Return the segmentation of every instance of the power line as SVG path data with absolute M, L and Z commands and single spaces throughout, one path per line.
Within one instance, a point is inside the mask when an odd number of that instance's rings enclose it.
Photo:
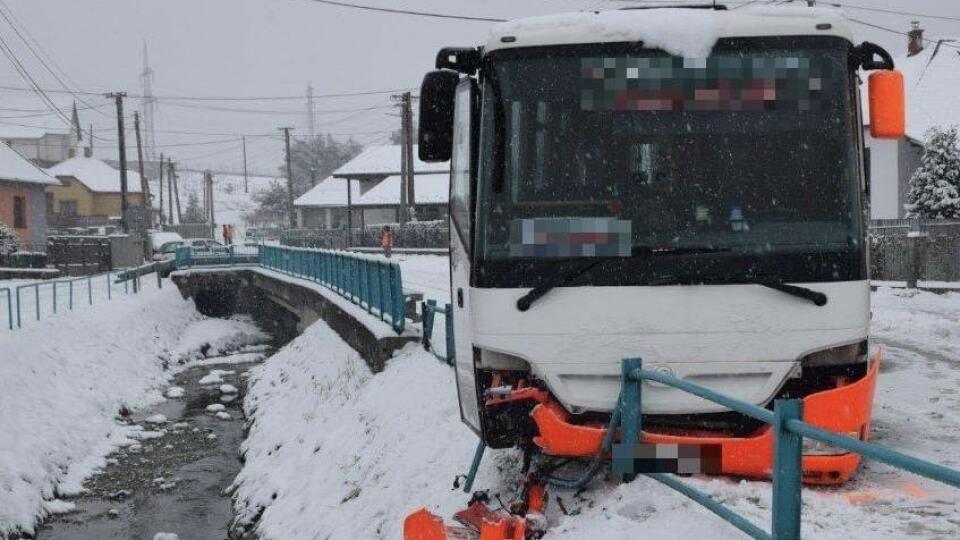
M 914 17 L 953 21 L 960 21 L 960 16 L 938 15 L 882 8 L 872 7 L 860 5 L 837 2 L 830 2 L 828 5 L 873 12 L 892 14 Z
M 155 96 L 154 98 L 165 101 L 268 101 L 303 100 L 305 96 L 184 96 Z M 349 97 L 355 97 L 396 93 L 409 90 L 416 90 L 416 87 L 395 89 L 321 94 L 314 94 L 314 99 L 327 99 Z M 101 92 L 78 90 L 73 91 L 54 89 L 43 89 L 49 93 L 76 94 L 95 96 L 102 96 Z M 33 88 L 28 88 L 0 85 L 0 90 L 33 92 Z M 143 94 L 128 94 L 132 98 L 143 98 Z
M 249 113 L 256 114 L 284 114 L 303 115 L 303 110 L 282 110 L 260 109 L 241 108 L 206 105 L 179 103 L 168 103 L 165 105 L 176 107 L 217 111 L 224 112 Z M 390 108 L 389 104 L 382 106 L 373 106 L 357 108 L 316 110 L 314 114 L 330 114 L 345 113 L 363 111 Z
M 225 149 L 198 156 L 194 156 L 186 158 L 181 158 L 177 160 L 177 162 L 190 161 L 194 161 L 208 158 L 234 151 L 240 151 L 240 145 L 236 145 Z
M 10 61 L 14 68 L 23 80 L 35 90 L 33 90 L 43 102 L 49 106 L 51 110 L 57 112 L 60 119 L 64 121 L 67 126 L 70 126 L 70 121 L 37 83 L 1 35 L 0 36 L 0 50 Z
M 435 18 L 487 22 L 506 22 L 506 19 L 488 17 L 468 16 L 417 11 L 381 7 L 356 4 L 331 0 L 312 0 L 313 2 L 330 5 L 355 9 L 406 15 Z
M 873 23 L 870 23 L 856 18 L 848 17 L 851 22 L 876 29 L 898 34 L 905 36 L 909 36 L 909 33 Z M 922 37 L 922 40 L 929 43 L 940 44 L 943 46 L 960 50 L 960 46 L 956 45 L 944 40 L 938 40 Z
M 0 5 L 4 9 L 0 9 L 0 17 L 2 17 L 41 64 L 54 78 L 59 84 L 79 101 L 86 106 L 105 116 L 109 116 L 109 114 L 98 110 L 73 92 L 70 87 L 45 60 L 43 56 L 37 50 L 42 48 L 39 42 L 33 37 L 22 23 L 15 24 L 15 18 L 12 9 L 4 2 L 0 0 Z M 25 32 L 37 45 L 37 49 L 33 47 L 28 39 L 24 35 Z M 51 63 L 56 64 L 48 53 L 46 56 L 50 59 Z M 23 34 L 19 29 L 23 28 Z

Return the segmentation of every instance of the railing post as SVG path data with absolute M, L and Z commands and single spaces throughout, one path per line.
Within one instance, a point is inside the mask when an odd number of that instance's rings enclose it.
M 92 275 L 88 275 L 87 277 L 88 293 L 88 305 L 92 305 L 93 301 L 92 302 L 93 297 L 92 292 Z
M 378 299 L 378 308 L 381 322 L 385 319 L 384 309 L 385 301 L 385 293 L 383 283 L 383 276 L 385 265 L 381 262 L 377 262 L 377 270 L 378 292 L 379 292 Z
M 40 319 L 40 310 L 39 289 L 39 285 L 35 285 L 35 298 L 36 316 L 36 320 L 39 321 Z
M 633 372 L 642 368 L 642 358 L 629 358 L 623 360 L 621 377 L 622 393 L 620 402 L 622 429 L 621 444 L 634 446 L 640 443 L 642 401 L 642 394 L 641 390 L 642 380 L 633 376 Z
M 9 330 L 13 330 L 14 327 L 13 324 L 12 298 L 10 289 L 6 288 L 8 289 L 4 289 L 6 292 L 7 301 L 8 321 Z
M 68 283 L 69 306 L 69 310 L 73 311 L 73 285 L 74 281 L 71 279 Z
M 112 283 L 110 277 L 110 272 L 109 269 L 106 273 L 107 288 L 107 292 L 108 300 L 112 300 Z
M 57 281 L 53 279 L 52 283 L 53 297 L 52 301 L 53 313 L 57 313 L 58 309 L 57 302 Z
M 21 288 L 17 286 L 16 290 L 17 310 L 17 327 L 22 329 L 21 312 L 21 299 L 20 292 Z
M 405 323 L 405 302 L 400 271 L 399 266 L 394 263 L 390 263 L 390 271 L 392 286 L 394 293 L 391 298 L 392 314 L 392 324 L 395 332 L 402 333 Z
M 787 430 L 787 421 L 795 419 L 799 421 L 802 417 L 802 399 L 787 399 L 785 400 L 776 400 L 774 410 L 776 417 L 773 427 L 775 438 L 773 475 L 772 536 L 773 540 L 800 540 L 801 523 L 802 436 Z
M 476 475 L 485 450 L 485 444 L 481 439 L 476 449 L 470 469 L 466 477 L 463 490 L 466 494 L 471 492 Z
M 422 320 L 422 344 L 427 351 L 431 350 L 431 343 L 433 326 L 435 311 L 436 301 L 432 299 L 429 299 L 421 302 Z
M 453 312 L 451 304 L 447 303 L 445 306 L 445 314 L 446 352 L 447 364 L 454 365 L 456 356 Z
M 158 262 L 154 263 L 154 271 L 156 275 L 157 280 L 158 290 L 163 288 L 162 287 L 162 279 L 160 271 L 160 267 L 161 263 Z

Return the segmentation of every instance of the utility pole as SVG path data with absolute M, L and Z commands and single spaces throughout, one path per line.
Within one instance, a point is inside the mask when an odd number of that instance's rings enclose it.
M 293 174 L 291 161 L 290 140 L 290 127 L 283 127 L 279 130 L 284 131 L 286 155 L 286 165 L 288 192 L 287 195 L 287 208 L 289 225 L 291 229 L 296 228 L 296 220 L 293 205 Z
M 351 184 L 351 178 L 346 178 L 347 194 L 347 226 L 346 243 L 345 248 L 349 249 L 352 242 L 352 207 Z
M 409 219 L 416 219 L 415 212 L 415 199 L 413 153 L 413 136 L 412 105 L 413 97 L 409 91 L 392 97 L 399 102 L 401 110 L 401 170 L 400 221 L 402 225 Z
M 146 228 L 151 229 L 153 225 L 152 222 L 152 206 L 148 181 L 145 172 L 142 141 L 141 137 L 140 120 L 139 112 L 135 110 L 134 115 L 135 132 L 137 145 L 138 163 L 138 167 L 140 178 L 141 189 L 144 202 L 144 208 L 146 216 Z
M 92 157 L 94 148 L 93 124 L 91 122 L 89 125 L 89 135 L 88 139 L 89 145 L 89 156 L 86 157 Z
M 208 217 L 211 229 L 211 238 L 215 238 L 216 231 L 216 227 L 214 207 L 213 175 L 211 171 L 207 170 L 205 173 L 205 181 L 207 197 L 206 196 Z
M 128 189 L 127 180 L 127 171 L 124 120 L 123 111 L 123 99 L 127 94 L 124 92 L 115 92 L 106 94 L 106 98 L 111 98 L 115 99 L 117 114 L 119 158 L 121 190 L 121 228 L 125 233 L 129 231 L 127 220 L 127 193 Z
M 242 138 L 243 168 L 244 184 L 244 193 L 248 193 L 248 180 L 247 161 L 246 140 L 244 135 Z
M 404 147 L 406 166 L 408 199 L 409 209 L 409 218 L 416 221 L 415 196 L 415 177 L 413 151 L 413 128 L 412 105 L 412 96 L 410 92 L 404 92 L 403 97 L 404 141 Z
M 159 163 L 160 162 L 158 179 L 159 183 L 158 187 L 159 193 L 159 221 L 161 227 L 165 225 L 164 212 L 164 193 L 163 180 L 164 158 L 163 154 L 161 151 Z
M 307 90 L 307 120 L 309 140 L 312 142 L 316 138 L 315 125 L 315 116 L 313 88 L 311 83 L 308 83 Z
M 168 183 L 172 184 L 173 188 L 173 196 L 171 204 L 175 201 L 176 207 L 177 223 L 182 224 L 183 223 L 179 193 L 178 188 L 177 176 L 175 172 L 175 166 L 171 158 L 168 158 Z

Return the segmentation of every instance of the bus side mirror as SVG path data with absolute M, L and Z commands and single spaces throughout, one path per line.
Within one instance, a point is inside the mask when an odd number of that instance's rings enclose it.
M 420 91 L 420 99 L 418 147 L 419 159 L 425 162 L 442 162 L 450 159 L 452 152 L 455 95 L 460 76 L 456 71 L 441 69 L 428 72 L 423 80 Z
M 903 75 L 900 71 L 889 69 L 872 72 L 869 76 L 868 84 L 870 119 L 870 132 L 873 137 L 879 139 L 899 139 L 905 135 L 905 99 Z

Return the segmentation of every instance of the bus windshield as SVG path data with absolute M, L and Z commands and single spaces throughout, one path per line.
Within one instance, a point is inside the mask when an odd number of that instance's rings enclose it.
M 480 286 L 534 286 L 559 263 L 574 265 L 590 256 L 611 259 L 585 279 L 587 284 L 606 285 L 660 282 L 743 282 L 759 277 L 796 281 L 863 280 L 861 188 L 853 80 L 848 67 L 847 43 L 837 39 L 798 38 L 803 46 L 778 37 L 771 43 L 751 39 L 719 44 L 708 59 L 679 58 L 630 46 L 570 46 L 491 53 L 483 90 L 476 238 L 477 280 Z

